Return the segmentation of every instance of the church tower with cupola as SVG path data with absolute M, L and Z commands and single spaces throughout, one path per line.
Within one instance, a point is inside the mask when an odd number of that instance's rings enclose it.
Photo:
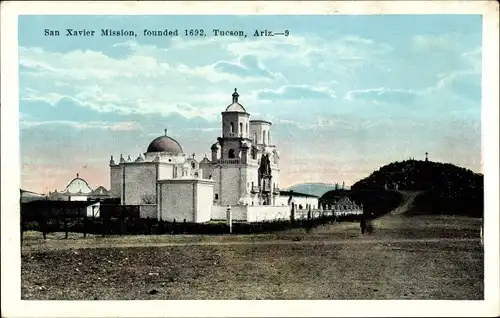
M 222 113 L 222 127 L 221 136 L 217 138 L 217 142 L 211 146 L 212 155 L 211 162 L 212 166 L 211 177 L 215 180 L 214 193 L 214 203 L 221 205 L 252 204 L 262 204 L 261 200 L 256 195 L 261 195 L 264 188 L 262 183 L 260 170 L 262 170 L 262 155 L 265 159 L 264 164 L 269 173 L 265 183 L 268 194 L 264 204 L 272 204 L 273 184 L 277 185 L 278 177 L 277 160 L 274 152 L 268 146 L 269 142 L 267 138 L 262 143 L 257 140 L 253 140 L 251 132 L 257 125 L 250 120 L 250 115 L 239 101 L 239 95 L 236 88 L 232 95 L 232 102 Z M 263 121 L 258 124 L 266 128 L 259 130 L 259 138 L 261 131 L 265 131 L 267 137 L 271 123 Z M 276 170 L 274 181 L 272 180 L 271 171 Z M 271 155 L 265 150 L 271 150 Z M 277 193 L 277 186 L 273 192 Z
M 244 147 L 242 142 L 249 140 L 249 120 L 250 114 L 246 112 L 245 108 L 238 102 L 239 96 L 236 87 L 232 96 L 232 102 L 226 109 L 222 114 L 222 133 L 218 140 L 220 147 L 220 155 L 222 160 L 242 161 L 246 161 L 245 154 L 243 154 Z

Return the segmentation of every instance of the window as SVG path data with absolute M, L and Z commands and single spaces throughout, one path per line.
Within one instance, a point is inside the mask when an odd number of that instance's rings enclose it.
M 235 158 L 235 151 L 232 149 L 231 148 L 228 152 L 228 158 L 231 159 Z
M 199 176 L 198 172 L 195 172 L 194 175 L 195 178 L 198 178 Z
M 234 125 L 231 121 L 230 126 L 230 133 L 234 133 Z
M 253 133 L 253 142 L 256 143 L 257 143 L 257 135 L 255 131 Z
M 218 200 L 218 194 L 217 193 L 215 194 L 214 195 L 215 200 Z
M 239 128 L 239 132 L 240 136 L 243 136 L 243 123 L 240 123 L 239 126 L 240 130 Z
M 195 162 L 192 162 L 191 165 L 192 169 L 195 169 Z
M 262 143 L 265 144 L 265 138 L 266 132 L 264 129 L 262 132 Z

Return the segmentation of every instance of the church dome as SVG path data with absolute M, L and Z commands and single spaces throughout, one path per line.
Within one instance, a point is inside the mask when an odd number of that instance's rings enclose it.
M 246 113 L 246 111 L 244 107 L 242 105 L 237 102 L 233 103 L 226 108 L 226 112 L 235 112 Z
M 238 102 L 239 94 L 237 93 L 237 89 L 235 88 L 234 92 L 232 95 L 233 102 L 226 108 L 225 112 L 231 112 L 246 113 L 246 111 L 244 107 Z
M 174 139 L 166 135 L 165 136 L 161 136 L 153 140 L 149 145 L 147 149 L 147 153 L 162 152 L 164 152 L 177 155 L 178 154 L 182 154 L 183 152 L 182 148 L 178 142 Z

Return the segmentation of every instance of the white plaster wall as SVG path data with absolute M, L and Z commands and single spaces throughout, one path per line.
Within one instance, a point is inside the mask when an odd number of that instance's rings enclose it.
M 226 212 L 227 206 L 215 205 L 213 205 L 211 209 L 211 220 L 226 220 Z
M 157 219 L 157 205 L 155 204 L 149 204 L 147 205 L 141 205 L 139 209 L 140 217 L 141 218 L 148 218 Z
M 178 222 L 183 222 L 184 218 L 188 222 L 194 222 L 194 211 L 193 182 L 179 182 L 177 183 L 161 183 L 160 187 L 161 195 L 161 205 L 160 207 L 162 220 L 171 222 L 175 219 Z
M 212 164 L 210 163 L 202 163 L 200 164 L 200 168 L 202 171 L 202 175 L 203 179 L 209 179 L 209 178 L 212 173 Z
M 289 196 L 279 195 L 275 197 L 275 205 L 280 206 L 284 206 L 288 205 Z
M 234 205 L 236 206 L 231 206 L 231 212 L 232 220 L 239 221 L 247 221 L 247 210 L 248 206 L 244 206 Z M 229 206 L 213 205 L 212 208 L 212 212 L 211 219 L 214 220 L 226 220 L 227 216 L 227 207 Z
M 70 196 L 69 202 L 70 201 L 87 201 L 87 196 Z
M 309 204 L 311 205 L 311 209 L 318 209 L 319 207 L 318 198 L 312 197 L 305 197 L 293 196 L 293 201 L 299 208 L 299 205 L 302 205 L 302 209 L 306 209 L 307 205 Z
M 268 221 L 279 220 L 290 220 L 290 207 L 286 206 L 247 206 L 247 221 L 250 222 Z
M 158 179 L 172 179 L 174 176 L 174 166 L 173 164 L 163 163 L 159 163 L 159 169 L 158 167 L 159 175 Z
M 197 183 L 196 188 L 196 222 L 198 223 L 207 222 L 211 220 L 212 214 L 212 204 L 213 200 L 212 199 L 214 195 L 214 188 L 213 184 Z
M 152 198 L 156 198 L 156 184 L 157 176 L 156 163 L 138 163 L 136 164 L 128 164 L 124 165 L 125 183 L 122 204 L 127 205 L 140 205 L 144 204 L 143 197 L 146 196 Z

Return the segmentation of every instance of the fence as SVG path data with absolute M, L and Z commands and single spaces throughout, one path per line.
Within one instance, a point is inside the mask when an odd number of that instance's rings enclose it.
M 68 238 L 68 232 L 82 233 L 85 238 L 87 234 L 108 235 L 157 234 L 228 234 L 229 226 L 223 222 L 196 223 L 182 222 L 165 222 L 156 218 L 156 205 L 131 206 L 119 205 L 108 205 L 104 204 L 98 205 L 80 202 L 68 203 L 54 203 L 50 208 L 39 205 L 23 206 L 22 211 L 21 224 L 21 239 L 25 230 L 33 230 L 42 232 L 44 239 L 47 233 L 56 232 L 65 232 L 65 237 Z M 358 210 L 347 211 L 319 210 L 295 210 L 295 217 L 291 218 L 291 211 L 286 207 L 280 207 L 282 211 L 273 219 L 250 222 L 239 222 L 232 225 L 232 234 L 245 234 L 278 231 L 293 228 L 303 228 L 310 229 L 315 226 L 322 224 L 345 221 L 357 221 L 363 212 Z M 71 208 L 77 210 L 69 214 Z M 34 208 L 41 208 L 37 211 L 33 211 Z M 145 219 L 144 216 L 152 216 Z M 90 207 L 92 212 L 88 213 Z

